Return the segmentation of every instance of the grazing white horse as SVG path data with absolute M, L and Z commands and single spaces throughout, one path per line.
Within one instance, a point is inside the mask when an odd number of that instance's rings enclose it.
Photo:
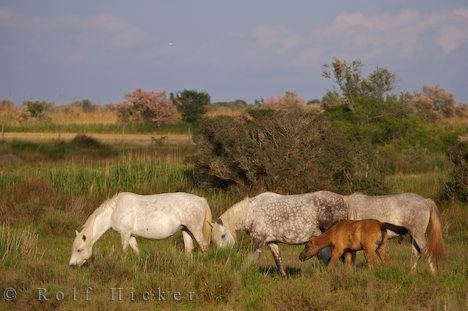
M 129 244 L 135 253 L 139 254 L 138 246 L 134 235 L 150 239 L 165 239 L 171 236 L 181 229 L 186 253 L 190 254 L 194 248 L 193 239 L 195 239 L 203 252 L 207 250 L 211 232 L 210 224 L 212 217 L 210 208 L 205 198 L 186 193 L 170 193 L 151 195 L 140 195 L 132 193 L 122 192 L 107 200 L 98 207 L 86 221 L 81 232 L 77 232 L 72 247 L 72 253 L 69 265 L 73 267 L 82 265 L 92 256 L 92 248 L 95 242 L 110 228 L 120 232 L 124 253 L 127 253 Z

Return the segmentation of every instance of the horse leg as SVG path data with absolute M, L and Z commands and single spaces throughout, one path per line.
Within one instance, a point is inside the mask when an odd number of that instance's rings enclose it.
M 378 247 L 380 248 L 376 249 L 376 252 L 380 260 L 383 265 L 385 264 L 385 249 L 382 247 Z
M 354 262 L 355 258 L 355 252 L 345 252 L 344 256 L 345 258 L 345 264 L 350 267 L 353 267 Z
M 198 229 L 198 230 L 191 228 L 187 228 L 190 232 L 190 233 L 186 232 L 189 234 L 191 233 L 196 241 L 198 244 L 202 252 L 206 252 L 208 248 L 208 245 L 204 238 L 202 228 Z M 193 243 L 193 239 L 191 239 L 192 241 L 192 245 Z
M 375 254 L 376 250 L 372 248 L 364 248 L 364 253 L 367 261 L 370 268 L 373 268 L 375 263 Z
M 342 255 L 343 255 L 343 250 L 338 250 L 335 248 L 333 248 L 332 251 L 332 256 L 328 265 L 327 268 L 331 268 L 335 266 L 335 265 L 339 260 Z
M 137 242 L 135 238 L 136 237 L 131 236 L 129 240 L 129 244 L 130 246 L 133 250 L 138 257 L 139 255 L 139 250 Z
M 131 235 L 130 233 L 126 232 L 121 232 L 121 240 L 124 254 L 127 255 L 128 251 L 129 242 Z
M 426 239 L 425 239 L 424 235 L 418 235 L 413 238 L 417 245 L 415 246 L 417 246 L 416 250 L 418 251 L 418 260 L 420 256 L 422 251 L 426 245 L 427 243 Z M 436 271 L 430 255 L 428 253 L 428 262 L 431 272 L 431 273 L 435 274 Z M 414 270 L 416 267 L 416 263 L 415 261 L 413 268 Z M 414 253 L 414 249 L 415 249 L 413 244 L 413 255 Z
M 417 266 L 417 263 L 420 257 L 420 250 L 417 245 L 414 239 L 412 237 L 411 243 L 412 247 L 411 260 L 411 267 L 412 271 L 415 271 Z
M 282 277 L 286 277 L 287 276 L 282 263 L 282 258 L 281 258 L 278 244 L 275 242 L 270 242 L 272 243 L 268 243 L 268 245 L 271 251 L 276 264 Z
M 262 240 L 257 239 L 253 238 L 252 241 L 250 251 L 248 258 L 248 263 L 257 262 L 262 250 L 262 247 L 264 243 Z
M 192 252 L 194 248 L 193 240 L 191 236 L 187 231 L 183 230 L 182 231 L 183 238 L 185 250 L 186 255 L 190 257 Z
M 382 264 L 385 264 L 385 251 L 387 239 L 387 235 L 386 231 L 383 231 L 382 234 L 382 240 L 380 244 L 376 250 L 376 252 Z

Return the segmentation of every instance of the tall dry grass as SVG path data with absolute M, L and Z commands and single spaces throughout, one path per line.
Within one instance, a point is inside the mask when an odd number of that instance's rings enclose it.
M 447 172 L 439 171 L 435 171 L 431 172 L 414 174 L 405 174 L 401 173 L 385 176 L 385 183 L 390 193 L 403 193 L 408 192 L 417 193 L 423 196 L 434 198 L 440 193 L 444 185 L 449 179 Z
M 57 110 L 50 112 L 49 117 L 51 122 L 58 125 L 73 124 L 115 124 L 119 121 L 116 113 L 112 111 L 105 111 L 83 112 L 78 110 L 72 111 Z
M 0 224 L 0 262 L 4 265 L 10 267 L 15 267 L 23 258 L 33 258 L 36 260 L 40 260 L 39 243 L 39 236 L 29 227 L 22 229 L 13 228 L 4 224 Z

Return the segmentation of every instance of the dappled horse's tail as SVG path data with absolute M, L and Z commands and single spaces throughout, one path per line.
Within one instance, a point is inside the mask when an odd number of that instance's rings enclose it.
M 205 199 L 205 216 L 203 224 L 203 235 L 208 247 L 209 243 L 210 245 L 211 237 L 211 227 L 210 223 L 212 222 L 212 215 L 211 210 L 207 201 Z
M 440 261 L 445 257 L 445 246 L 442 235 L 442 227 L 440 219 L 439 211 L 434 201 L 430 199 L 425 199 L 431 208 L 430 212 L 429 229 L 429 236 L 428 241 L 423 251 L 430 256 L 432 262 L 437 266 Z

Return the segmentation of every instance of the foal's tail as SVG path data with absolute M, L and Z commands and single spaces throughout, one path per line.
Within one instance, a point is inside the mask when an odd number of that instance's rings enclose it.
M 429 234 L 428 242 L 427 243 L 423 250 L 426 253 L 430 256 L 432 262 L 434 262 L 437 266 L 440 261 L 445 258 L 445 246 L 442 235 L 442 228 L 439 211 L 434 201 L 430 199 L 426 199 L 426 201 L 430 207 Z
M 205 205 L 205 215 L 203 225 L 203 234 L 204 238 L 207 243 L 207 247 L 210 243 L 211 239 L 211 229 L 212 215 L 211 210 L 208 203 L 205 198 L 204 207 Z
M 392 231 L 400 235 L 408 233 L 408 230 L 405 228 L 401 226 L 399 226 L 384 222 L 385 223 L 381 223 L 381 229 L 387 229 Z

